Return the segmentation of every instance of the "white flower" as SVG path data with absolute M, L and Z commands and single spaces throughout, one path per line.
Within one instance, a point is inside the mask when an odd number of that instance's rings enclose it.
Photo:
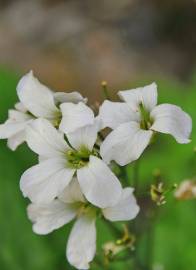
M 23 103 L 18 103 L 15 105 L 15 109 L 12 109 L 8 111 L 8 119 L 5 123 L 0 125 L 0 139 L 8 139 L 8 147 L 12 150 L 14 151 L 21 144 L 25 141 L 25 129 L 27 125 L 28 124 L 35 118 L 29 114 L 28 113 L 26 109 L 22 104 Z
M 102 120 L 104 127 L 111 127 L 113 130 L 106 138 L 101 146 L 100 152 L 103 159 L 107 162 L 114 160 L 121 165 L 125 165 L 139 158 L 143 151 L 149 144 L 152 137 L 155 132 L 170 134 L 175 138 L 178 143 L 187 143 L 191 140 L 188 139 L 192 128 L 192 122 L 190 116 L 179 107 L 174 105 L 166 104 L 157 105 L 157 87 L 155 83 L 144 87 L 131 90 L 121 91 L 118 93 L 120 97 L 124 102 L 117 102 L 105 101 L 100 109 L 100 117 Z
M 81 128 L 74 132 L 67 134 L 68 144 L 64 139 L 61 133 L 54 128 L 47 120 L 41 118 L 36 120 L 27 128 L 26 137 L 27 143 L 30 148 L 40 156 L 40 163 L 27 170 L 21 177 L 20 187 L 24 195 L 30 198 L 32 202 L 41 203 L 51 202 L 69 183 L 72 179 L 74 174 L 76 173 L 82 191 L 88 201 L 100 207 L 105 207 L 113 205 L 118 201 L 121 195 L 122 189 L 120 182 L 114 174 L 101 159 L 97 151 L 94 147 L 97 138 L 97 134 L 99 126 L 98 120 L 94 118 L 94 124 Z M 79 103 L 76 107 L 81 105 Z M 73 115 L 75 114 L 73 109 Z
M 64 111 L 64 107 L 62 107 L 62 112 L 59 107 L 63 102 L 65 106 L 66 104 L 74 106 L 74 103 L 82 102 L 81 103 L 80 107 L 83 108 L 83 102 L 85 103 L 87 100 L 82 97 L 78 92 L 67 93 L 57 92 L 56 93 L 52 91 L 44 85 L 39 82 L 33 75 L 32 71 L 22 77 L 17 86 L 17 92 L 20 102 L 16 105 L 14 110 L 9 110 L 9 115 L 8 119 L 5 123 L 0 125 L 0 139 L 8 139 L 8 146 L 14 151 L 19 145 L 25 141 L 25 129 L 28 124 L 33 120 L 37 118 L 43 118 L 48 119 L 56 128 L 60 125 L 63 117 L 67 117 L 69 121 L 69 119 Z M 79 118 L 80 116 L 79 123 L 83 119 L 83 115 L 80 110 Z M 74 126 L 70 126 L 72 131 L 74 130 Z M 68 122 L 67 126 L 68 128 L 69 124 Z M 81 123 L 79 127 L 83 125 Z M 83 126 L 86 124 L 84 122 Z
M 69 263 L 78 269 L 89 269 L 89 264 L 94 258 L 96 251 L 96 229 L 95 224 L 96 220 L 96 216 L 102 214 L 107 219 L 111 221 L 127 221 L 135 218 L 139 211 L 139 207 L 136 202 L 132 188 L 127 188 L 123 189 L 119 202 L 113 207 L 101 209 L 95 207 L 87 202 L 80 191 L 79 185 L 76 179 L 73 180 L 60 196 L 58 198 L 47 204 L 30 204 L 28 208 L 28 215 L 34 224 L 33 225 L 33 231 L 38 234 L 47 234 L 57 229 L 66 224 L 75 218 L 76 220 L 68 240 L 66 253 Z

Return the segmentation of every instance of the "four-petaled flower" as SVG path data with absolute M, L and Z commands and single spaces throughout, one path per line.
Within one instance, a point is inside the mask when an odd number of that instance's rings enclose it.
M 126 188 L 122 190 L 122 194 L 117 204 L 112 207 L 104 208 L 100 209 L 92 205 L 86 200 L 81 191 L 77 180 L 75 178 L 69 185 L 58 197 L 58 198 L 47 204 L 30 204 L 28 208 L 28 215 L 34 224 L 33 225 L 33 231 L 38 234 L 47 234 L 59 228 L 74 219 L 77 219 L 73 227 L 68 240 L 66 254 L 69 262 L 78 269 L 89 269 L 89 264 L 94 258 L 96 250 L 96 229 L 95 224 L 97 216 L 102 215 L 110 221 L 127 221 L 135 218 L 139 212 L 139 208 L 134 197 L 132 188 Z
M 188 143 L 192 127 L 192 122 L 190 116 L 177 106 L 169 104 L 165 104 L 157 105 L 157 87 L 155 83 L 152 84 L 144 87 L 131 90 L 119 91 L 119 97 L 125 102 L 117 102 L 105 101 L 100 108 L 100 117 L 103 123 L 103 127 L 108 127 L 114 130 L 106 137 L 106 138 L 101 147 L 100 152 L 103 158 L 106 162 L 110 162 L 112 159 L 122 166 L 138 159 L 150 142 L 154 133 L 158 132 L 170 134 L 175 138 L 178 143 Z
M 65 93 L 63 92 L 52 92 L 49 88 L 42 84 L 34 77 L 32 71 L 22 77 L 17 86 L 17 94 L 19 98 L 20 102 L 15 105 L 15 109 L 9 110 L 8 120 L 3 124 L 0 125 L 0 139 L 8 139 L 8 145 L 13 151 L 21 144 L 25 141 L 25 132 L 26 126 L 36 118 L 44 118 L 48 120 L 56 127 L 64 130 L 64 125 L 61 126 L 61 122 L 64 117 L 69 121 L 67 126 L 69 127 L 71 131 L 85 125 L 85 123 L 81 121 L 84 117 L 83 117 L 83 111 L 87 108 L 82 106 L 87 100 L 80 95 L 80 93 L 76 92 Z M 78 122 L 81 122 L 76 126 L 70 126 L 69 122 L 71 122 L 69 114 L 71 114 L 67 112 L 67 107 L 74 106 L 76 103 L 80 103 L 80 112 L 78 112 Z M 91 115 L 91 120 L 93 117 Z M 70 117 L 74 117 L 73 115 Z
M 119 199 L 121 195 L 122 189 L 121 185 L 118 179 L 106 164 L 102 160 L 94 146 L 97 139 L 97 133 L 99 129 L 99 119 L 95 118 L 93 125 L 88 125 L 73 132 L 66 134 L 66 141 L 63 137 L 63 134 L 56 130 L 47 120 L 39 118 L 27 127 L 26 137 L 27 143 L 30 148 L 40 156 L 40 163 L 27 170 L 21 177 L 20 187 L 24 195 L 28 197 L 34 202 L 50 202 L 67 186 L 72 179 L 75 173 L 76 173 L 82 191 L 88 201 L 99 207 L 105 207 L 114 205 Z M 79 103 L 75 107 L 76 111 L 78 110 Z M 74 116 L 74 109 L 72 109 L 73 114 Z

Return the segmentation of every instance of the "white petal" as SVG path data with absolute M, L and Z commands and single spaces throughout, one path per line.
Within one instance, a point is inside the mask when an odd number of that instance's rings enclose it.
M 25 130 L 26 126 L 28 122 L 29 121 L 23 122 L 14 122 L 9 120 L 8 119 L 5 123 L 0 125 L 0 139 L 6 139 L 16 135 L 18 133 Z
M 15 104 L 15 109 L 18 111 L 25 113 L 27 112 L 27 110 L 24 105 L 20 102 L 19 102 Z
M 86 103 L 87 102 L 87 98 L 83 98 L 82 95 L 78 92 L 74 91 L 74 92 L 67 93 L 63 92 L 58 92 L 54 93 L 54 97 L 56 102 L 59 103 L 65 103 L 69 102 L 74 103 L 82 102 Z
M 105 218 L 111 221 L 127 221 L 135 218 L 137 215 L 139 211 L 139 207 L 133 194 L 133 189 L 131 188 L 124 188 L 122 194 L 121 198 L 119 201 L 115 206 L 108 208 L 103 209 L 102 211 Z
M 85 146 L 87 149 L 92 150 L 97 138 L 98 128 L 99 130 L 99 126 L 95 121 L 95 124 L 86 126 L 76 130 L 77 131 L 69 133 L 68 132 L 67 137 L 70 143 L 74 148 L 79 150 L 81 147 Z
M 16 110 L 12 110 L 14 109 L 8 111 L 9 117 L 10 120 L 14 122 L 25 122 L 25 121 L 33 119 L 33 118 L 30 114 L 26 113 Z
M 156 105 L 157 103 L 157 87 L 156 83 L 151 83 L 153 84 L 147 85 L 147 86 L 134 89 L 131 90 L 119 91 L 118 94 L 121 99 L 129 104 L 134 111 L 138 111 L 139 104 L 142 103 L 146 110 L 150 112 Z
M 88 201 L 97 206 L 103 208 L 115 205 L 119 199 L 121 195 L 122 189 L 121 185 L 118 179 L 102 160 L 94 156 L 90 156 L 90 160 L 88 165 L 78 170 L 77 171 L 78 180 L 81 188 L 84 194 Z
M 87 216 L 81 216 L 75 223 L 68 240 L 67 249 L 66 253 L 69 263 L 78 269 L 89 269 L 90 265 L 89 264 L 93 259 L 95 255 L 96 249 L 96 233 L 95 220 Z
M 177 142 L 182 143 L 188 143 L 190 142 L 189 138 L 192 128 L 192 121 L 190 116 L 186 113 L 179 107 L 174 105 L 168 104 L 162 104 L 157 106 L 156 106 L 151 113 L 151 117 L 154 119 L 154 123 L 151 128 L 152 130 L 168 134 L 170 134 L 175 138 Z
M 15 150 L 17 147 L 19 145 L 25 141 L 25 133 L 24 133 L 27 126 L 29 124 L 32 122 L 32 117 L 29 115 L 25 113 L 15 110 L 9 110 L 9 118 L 5 123 L 0 125 L 0 137 L 1 139 L 5 139 L 8 138 L 8 147 L 13 150 Z
M 120 124 L 134 120 L 139 120 L 139 115 L 129 107 L 127 103 L 113 102 L 106 100 L 101 106 L 100 108 L 99 115 L 103 123 L 103 128 L 108 127 L 114 129 L 120 125 Z
M 75 170 L 66 167 L 66 163 L 64 159 L 56 158 L 51 159 L 44 161 L 39 164 L 32 167 L 26 171 L 24 173 L 21 178 L 20 183 L 20 188 L 23 193 L 24 197 L 28 197 L 32 202 L 39 203 L 48 203 L 52 201 L 55 197 L 59 195 L 70 182 L 74 174 Z
M 38 163 L 41 163 L 43 161 L 48 160 L 48 158 L 44 156 L 38 156 Z
M 64 190 L 58 197 L 60 200 L 66 203 L 83 202 L 85 202 L 86 201 L 83 195 L 79 184 L 77 178 L 74 177 L 67 187 Z
M 138 159 L 144 150 L 148 145 L 150 141 L 151 137 L 153 133 L 151 130 L 145 130 L 141 129 L 139 124 L 135 122 L 126 123 L 122 124 L 114 130 L 107 136 L 102 144 L 100 149 L 100 153 L 104 161 L 108 163 L 113 160 L 117 162 L 119 165 L 123 166 L 133 161 Z
M 63 117 L 59 127 L 59 129 L 65 133 L 73 132 L 78 129 L 87 125 L 92 125 L 94 122 L 94 115 L 92 110 L 87 106 L 83 103 L 81 102 L 77 104 L 69 103 L 64 103 L 60 105 L 60 108 L 62 112 Z
M 94 123 L 97 127 L 98 132 L 99 131 L 103 129 L 104 128 L 104 124 L 100 116 L 101 115 L 99 115 L 95 117 Z
M 56 199 L 57 200 L 55 200 L 48 204 L 30 204 L 27 209 L 29 219 L 34 223 L 33 226 L 33 230 L 35 233 L 44 235 L 49 233 L 59 228 L 68 223 L 73 219 L 75 218 L 77 212 L 75 211 L 77 210 L 72 207 L 72 205 L 66 204 Z
M 25 130 L 23 131 L 21 131 L 12 136 L 8 138 L 8 140 L 7 144 L 9 148 L 13 151 L 15 151 L 19 145 L 20 145 L 25 142 L 26 137 L 25 136 Z
M 63 156 L 65 153 L 69 148 L 67 144 L 63 138 L 61 133 L 56 130 L 49 121 L 40 118 L 40 119 L 35 120 L 31 125 L 30 124 L 26 130 L 26 138 L 28 146 L 35 152 L 40 155 L 44 157 L 48 157 Z
M 59 111 L 54 102 L 54 99 L 52 91 L 48 89 L 45 85 L 42 84 L 34 77 L 32 72 L 29 72 L 29 73 L 22 77 L 22 78 L 19 82 L 17 88 L 17 92 L 20 100 L 23 104 L 33 115 L 37 117 L 41 117 L 49 119 L 55 119 L 57 114 L 58 116 Z

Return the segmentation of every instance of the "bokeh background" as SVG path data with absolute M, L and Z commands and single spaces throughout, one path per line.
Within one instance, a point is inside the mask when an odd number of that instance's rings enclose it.
M 180 105 L 186 111 L 191 114 L 193 121 L 192 142 L 188 145 L 178 145 L 172 138 L 162 135 L 151 149 L 146 151 L 141 161 L 140 184 L 148 187 L 152 181 L 154 170 L 159 169 L 167 185 L 180 182 L 186 178 L 196 177 L 196 159 L 194 150 L 196 146 L 196 131 L 194 125 L 196 118 L 196 0 L 151 0 L 147 1 L 137 0 L 101 0 L 97 1 L 81 0 L 0 0 L 0 122 L 4 122 L 7 117 L 8 108 L 12 108 L 17 99 L 15 88 L 21 76 L 32 69 L 38 78 L 53 89 L 63 91 L 79 90 L 83 95 L 88 96 L 91 103 L 102 100 L 103 96 L 100 85 L 102 80 L 107 80 L 111 94 L 115 95 L 118 90 L 141 86 L 156 80 L 159 88 L 159 101 Z M 6 141 L 0 141 L 0 270 L 67 270 L 72 269 L 65 260 L 65 250 L 66 240 L 71 226 L 66 226 L 48 236 L 37 236 L 32 233 L 31 225 L 26 216 L 26 201 L 19 190 L 19 179 L 23 171 L 36 163 L 36 157 L 24 144 L 14 154 L 6 146 Z M 170 193 L 166 205 L 160 207 L 160 214 L 155 227 L 153 244 L 153 263 L 152 270 L 196 270 L 196 237 L 195 228 L 196 203 L 194 201 L 177 202 Z M 112 236 L 107 226 L 98 221 L 98 244 L 100 248 L 103 242 L 111 240 Z M 127 269 L 130 265 L 124 262 L 111 265 L 111 269 Z M 131 181 L 133 172 L 131 167 L 127 169 Z M 146 255 L 141 249 L 140 256 L 141 262 Z

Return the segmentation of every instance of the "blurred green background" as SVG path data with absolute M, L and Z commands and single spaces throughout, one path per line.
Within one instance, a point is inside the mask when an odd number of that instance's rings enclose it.
M 192 116 L 193 120 L 192 142 L 187 145 L 178 145 L 172 137 L 160 134 L 155 144 L 150 148 L 146 150 L 140 162 L 140 186 L 147 190 L 153 180 L 153 171 L 159 169 L 167 186 L 180 182 L 187 178 L 196 177 L 196 155 L 194 151 L 196 144 L 196 132 L 195 128 L 196 114 L 196 0 L 152 0 L 148 1 L 136 0 L 104 0 L 96 1 L 86 0 L 82 1 L 72 0 L 0 0 L 0 123 L 4 122 L 7 118 L 8 109 L 13 107 L 17 100 L 16 91 L 16 85 L 21 76 L 32 69 L 39 79 L 53 89 L 64 90 L 79 90 L 83 95 L 88 97 L 91 103 L 102 100 L 103 96 L 100 87 L 100 83 L 103 79 L 108 81 L 110 91 L 116 100 L 115 94 L 118 90 L 141 86 L 156 81 L 159 89 L 159 102 L 173 103 L 180 106 Z M 65 247 L 71 224 L 47 236 L 38 236 L 32 233 L 31 222 L 27 219 L 26 208 L 28 201 L 23 198 L 19 188 L 20 175 L 28 168 L 37 162 L 36 156 L 23 144 L 15 153 L 6 147 L 6 141 L 0 141 L 0 270 L 67 270 L 72 269 L 65 259 Z M 146 245 L 153 246 L 153 270 L 196 270 L 196 238 L 195 227 L 196 201 L 176 201 L 173 197 L 173 193 L 168 193 L 166 205 L 157 208 L 160 212 L 156 223 L 153 243 L 148 243 L 148 230 L 141 241 L 140 260 L 145 260 L 147 255 Z M 100 250 L 103 243 L 112 240 L 113 236 L 107 225 L 98 220 L 98 245 Z M 130 269 L 130 262 L 122 262 L 116 264 L 112 264 L 110 269 Z M 133 177 L 133 165 L 126 169 L 132 183 Z

